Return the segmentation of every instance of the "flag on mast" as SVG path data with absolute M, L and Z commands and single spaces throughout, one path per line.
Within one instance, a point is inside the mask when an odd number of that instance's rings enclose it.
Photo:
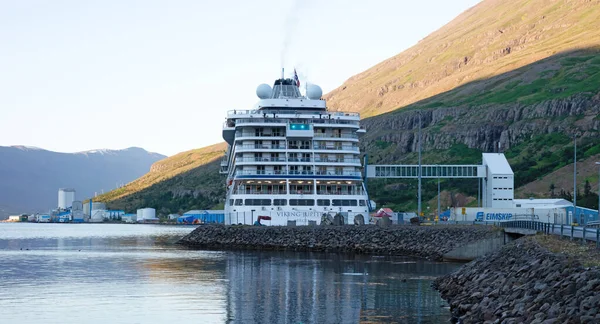
M 300 82 L 297 74 L 295 68 L 294 71 L 294 79 L 296 83 L 296 86 L 299 87 L 300 87 Z

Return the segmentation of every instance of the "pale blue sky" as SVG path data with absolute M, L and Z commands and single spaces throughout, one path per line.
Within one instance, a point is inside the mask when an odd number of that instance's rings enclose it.
M 479 1 L 475 0 L 430 1 L 378 0 L 297 0 L 210 1 L 190 0 L 156 1 L 144 0 L 60 1 L 0 0 L 0 145 L 28 145 L 61 152 L 72 152 L 101 148 L 116 149 L 135 146 L 168 155 L 222 141 L 221 126 L 227 110 L 251 108 L 256 103 L 255 88 L 260 83 L 272 83 L 280 74 L 282 62 L 290 74 L 295 66 L 302 80 L 318 84 L 328 93 L 352 76 L 408 48 Z

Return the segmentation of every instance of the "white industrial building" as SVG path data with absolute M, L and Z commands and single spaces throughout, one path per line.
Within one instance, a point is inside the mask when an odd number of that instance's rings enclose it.
M 75 189 L 71 188 L 60 188 L 58 192 L 58 208 L 62 209 L 66 209 L 72 207 L 73 203 L 75 200 Z
M 491 208 L 513 208 L 514 192 L 514 174 L 510 165 L 505 157 L 503 153 L 482 153 L 482 163 L 485 168 L 486 175 L 483 179 L 482 188 L 482 205 Z

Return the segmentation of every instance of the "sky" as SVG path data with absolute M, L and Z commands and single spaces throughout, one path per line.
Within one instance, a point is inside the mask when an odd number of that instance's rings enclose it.
M 135 146 L 170 156 L 180 152 L 221 142 L 221 128 L 228 110 L 252 109 L 257 100 L 255 89 L 261 83 L 272 84 L 285 67 L 288 78 L 296 68 L 301 81 L 320 85 L 326 94 L 352 76 L 410 47 L 480 1 L 474 0 L 369 0 L 246 0 L 214 1 L 186 0 L 69 0 L 0 0 L 0 146 L 19 145 L 33 146 L 60 152 L 76 152 L 94 149 L 119 149 Z

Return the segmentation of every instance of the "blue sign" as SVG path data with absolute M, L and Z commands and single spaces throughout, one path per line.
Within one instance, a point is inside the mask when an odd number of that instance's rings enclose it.
M 484 213 L 485 212 L 477 212 L 476 217 L 476 219 L 474 220 L 479 221 L 483 221 Z
M 508 220 L 512 219 L 513 215 L 512 213 L 487 213 L 485 219 L 487 221 L 501 221 Z M 480 212 L 482 215 L 483 213 L 484 212 Z M 479 217 L 479 213 L 478 214 Z

